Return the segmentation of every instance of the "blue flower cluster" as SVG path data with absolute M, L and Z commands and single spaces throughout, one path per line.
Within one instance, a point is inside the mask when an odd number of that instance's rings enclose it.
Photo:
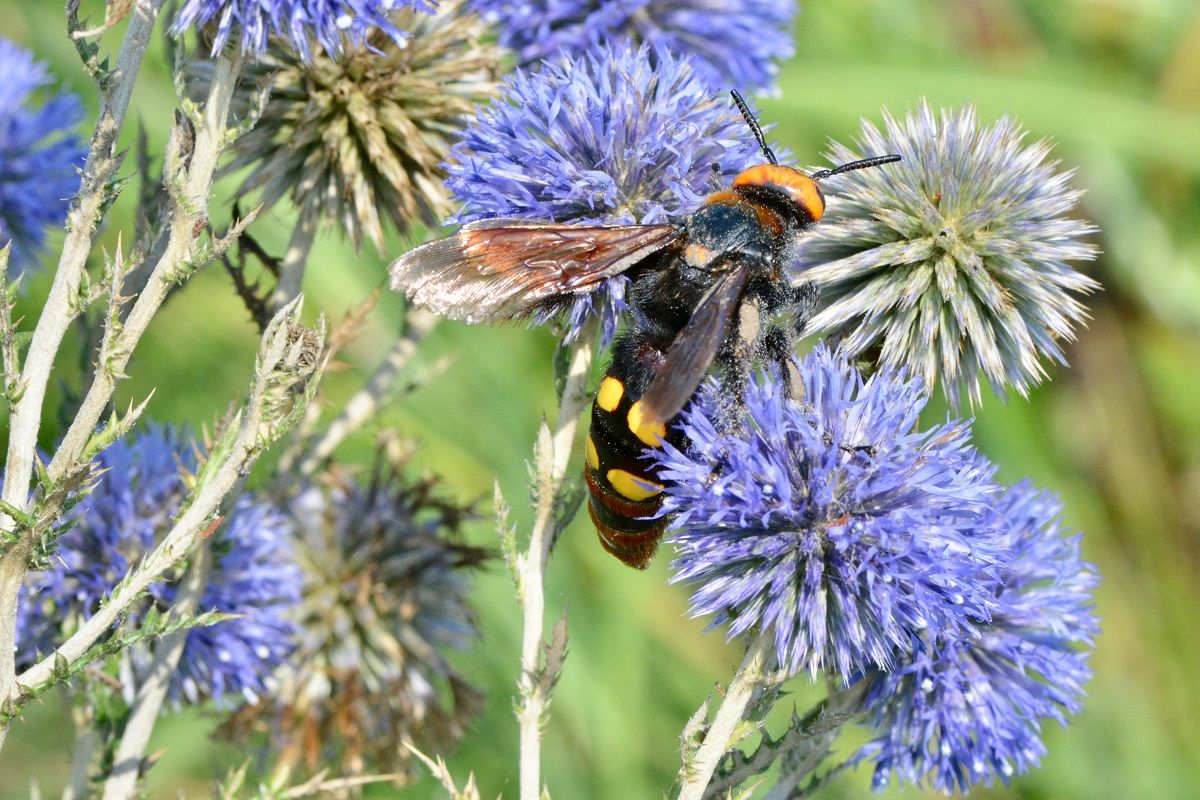
M 717 90 L 740 89 L 747 91 L 772 88 L 780 61 L 793 55 L 792 21 L 797 5 L 789 0 L 687 0 L 683 2 L 656 0 L 473 0 L 474 8 L 496 22 L 502 43 L 516 52 L 520 64 L 532 64 L 561 52 L 576 58 L 613 42 L 649 43 L 658 51 L 689 55 L 695 59 L 696 71 L 707 86 Z
M 11 242 L 10 262 L 17 270 L 32 266 L 44 245 L 46 228 L 64 222 L 70 200 L 80 184 L 77 169 L 83 165 L 85 150 L 73 127 L 82 119 L 82 107 L 77 96 L 66 92 L 50 94 L 40 106 L 35 106 L 33 96 L 53 84 L 45 64 L 34 59 L 31 53 L 8 40 L 0 37 L 0 107 L 0 248 Z
M 454 221 L 463 223 L 492 218 L 514 218 L 604 224 L 659 223 L 683 218 L 699 206 L 706 194 L 729 183 L 734 175 L 762 158 L 742 118 L 725 93 L 713 93 L 698 77 L 695 60 L 651 48 L 617 45 L 600 47 L 574 59 L 564 55 L 534 71 L 517 70 L 508 80 L 501 97 L 479 111 L 449 155 L 447 184 L 463 208 Z M 627 278 L 610 278 L 606 290 L 581 296 L 569 316 L 568 339 L 573 338 L 594 309 L 599 310 L 607 338 L 614 332 Z
M 1079 557 L 1078 539 L 1061 536 L 1056 502 L 1023 483 L 1003 493 L 992 481 L 993 467 L 969 445 L 969 423 L 952 421 L 921 432 L 915 425 L 927 398 L 921 379 L 884 369 L 866 380 L 839 355 L 820 345 L 798 365 L 802 385 L 793 398 L 776 375 L 760 376 L 746 387 L 742 418 L 730 423 L 726 394 L 711 382 L 694 399 L 679 423 L 689 448 L 650 451 L 669 486 L 663 512 L 673 514 L 674 580 L 693 584 L 692 613 L 709 615 L 732 636 L 755 630 L 773 636 L 778 664 L 792 672 L 831 673 L 847 685 L 869 680 L 861 708 L 879 734 L 858 756 L 876 763 L 877 787 L 893 772 L 914 783 L 928 782 L 947 791 L 1026 770 L 1041 756 L 1040 720 L 1077 712 L 1088 673 L 1085 652 L 1096 629 L 1090 598 L 1095 574 Z
M 410 8 L 431 13 L 437 9 L 434 0 L 186 0 L 176 15 L 172 30 L 177 34 L 212 23 L 216 25 L 212 48 L 214 55 L 224 48 L 231 38 L 238 39 L 243 53 L 259 53 L 265 50 L 272 35 L 282 37 L 306 61 L 311 59 L 313 40 L 334 58 L 343 52 L 347 42 L 361 46 L 371 30 L 378 29 L 400 43 L 407 35 L 393 24 L 388 14 L 398 8 Z
M 965 791 L 975 782 L 990 783 L 994 775 L 1003 780 L 1034 767 L 1045 750 L 1040 738 L 1041 720 L 1053 720 L 1065 726 L 1067 715 L 1079 712 L 1090 672 L 1085 648 L 1090 649 L 1097 628 L 1090 597 L 1097 580 L 1093 567 L 1080 559 L 1079 538 L 1061 534 L 1060 506 L 1055 498 L 1024 482 L 1005 491 L 989 519 L 1001 534 L 1010 561 L 992 584 L 997 607 L 976 638 L 968 640 L 940 637 L 936 648 L 918 653 L 900 668 L 872 677 L 863 705 L 879 734 L 858 756 L 875 762 L 875 787 L 885 786 L 891 773 L 911 783 L 928 783 L 944 792 Z
M 791 672 L 806 671 L 811 677 L 831 669 L 846 683 L 872 667 L 889 668 L 912 652 L 930 630 L 967 639 L 993 613 L 994 599 L 985 578 L 994 575 L 1002 557 L 996 535 L 978 523 L 993 496 L 992 467 L 969 443 L 969 426 L 955 421 L 924 431 L 913 431 L 925 399 L 920 380 L 882 372 L 867 380 L 822 345 L 800 364 L 805 402 L 790 400 L 782 380 L 752 380 L 744 394 L 745 416 L 739 427 L 718 424 L 729 401 L 714 380 L 695 397 L 680 424 L 690 444 L 686 452 L 667 445 L 657 452 L 658 474 L 672 485 L 662 511 L 672 515 L 673 540 L 678 550 L 674 580 L 696 584 L 691 612 L 715 617 L 713 626 L 727 624 L 731 638 L 755 627 L 773 632 L 779 663 Z
M 118 441 L 96 459 L 103 474 L 96 488 L 71 512 L 71 529 L 61 537 L 51 567 L 28 576 L 18 623 L 18 660 L 27 664 L 47 655 L 78 623 L 93 614 L 125 573 L 156 545 L 180 509 L 186 495 L 185 476 L 196 468 L 197 454 L 190 439 L 169 428 L 152 427 L 129 441 Z M 287 614 L 299 601 L 303 575 L 292 557 L 290 527 L 283 513 L 243 496 L 228 519 L 209 539 L 214 563 L 198 609 L 241 615 L 235 619 L 190 631 L 171 688 L 171 697 L 195 702 L 231 694 L 253 699 L 265 690 L 265 678 L 292 651 L 296 632 Z M 153 605 L 168 610 L 178 590 L 171 582 L 152 585 L 148 601 L 129 615 L 134 623 Z M 145 651 L 133 655 L 136 664 L 148 664 Z

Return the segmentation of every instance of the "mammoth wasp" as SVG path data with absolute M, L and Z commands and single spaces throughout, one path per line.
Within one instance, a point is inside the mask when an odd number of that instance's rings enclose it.
M 455 234 L 420 246 L 397 259 L 390 267 L 391 286 L 415 303 L 447 317 L 477 323 L 517 319 L 561 308 L 620 273 L 632 279 L 626 294 L 633 321 L 614 343 L 610 364 L 594 397 L 583 471 L 590 494 L 589 511 L 603 547 L 628 565 L 644 569 L 651 561 L 668 522 L 658 514 L 665 485 L 643 458 L 646 449 L 679 442 L 671 426 L 714 364 L 722 367 L 733 407 L 755 356 L 786 362 L 794 334 L 803 327 L 817 300 L 812 284 L 792 285 L 785 275 L 802 233 L 822 218 L 826 203 L 818 182 L 833 175 L 899 161 L 898 154 L 867 158 L 809 174 L 778 162 L 742 97 L 732 93 L 766 160 L 737 174 L 729 188 L 713 193 L 681 224 L 621 225 L 578 225 L 498 218 L 468 225 Z M 793 317 L 790 325 L 760 324 L 786 313 Z

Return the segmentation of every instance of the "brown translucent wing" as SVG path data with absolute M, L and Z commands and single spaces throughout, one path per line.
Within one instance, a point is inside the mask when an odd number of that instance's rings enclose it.
M 701 299 L 685 327 L 680 331 L 667 351 L 661 368 L 640 400 L 643 407 L 642 419 L 648 422 L 664 424 L 680 412 L 695 391 L 718 354 L 726 338 L 749 277 L 749 270 L 743 265 L 735 263 Z
M 520 222 L 504 220 L 469 226 L 454 235 L 421 245 L 393 262 L 389 269 L 392 289 L 403 292 L 415 303 L 441 315 L 473 323 L 494 321 L 516 317 L 570 295 L 594 290 L 603 280 L 625 271 L 648 256 L 678 240 L 682 232 L 670 225 L 586 226 Z

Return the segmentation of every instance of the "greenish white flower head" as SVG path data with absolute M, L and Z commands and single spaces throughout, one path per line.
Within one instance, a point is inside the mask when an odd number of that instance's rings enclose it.
M 875 152 L 900 153 L 904 160 L 886 168 L 852 172 L 825 180 L 821 185 L 829 197 L 827 215 L 808 237 L 797 266 L 822 288 L 823 306 L 810 322 L 807 332 L 836 335 L 847 354 L 869 356 L 885 367 L 909 367 L 931 387 L 939 380 L 951 406 L 957 408 L 964 388 L 972 405 L 981 402 L 981 374 L 998 395 L 1011 387 L 1023 396 L 1046 376 L 1045 359 L 1065 364 L 1062 342 L 1074 339 L 1074 328 L 1088 316 L 1078 296 L 1096 290 L 1097 282 L 1075 270 L 1068 262 L 1094 259 L 1098 249 L 1085 238 L 1096 230 L 1090 223 L 1069 216 L 1083 194 L 1069 183 L 1073 172 L 1060 170 L 1045 139 L 1028 145 L 1020 125 L 1005 117 L 984 128 L 971 107 L 936 112 L 925 102 L 901 121 L 885 112 L 883 131 L 865 120 L 854 149 L 835 142 L 826 155 L 838 164 Z
M 496 95 L 505 50 L 490 40 L 488 27 L 459 0 L 447 0 L 433 14 L 408 8 L 392 12 L 389 18 L 408 32 L 400 41 L 381 29 L 365 34 L 364 42 L 346 47 L 337 57 L 321 52 L 310 56 L 273 44 L 246 71 L 239 89 L 248 105 L 267 82 L 271 91 L 261 121 L 235 143 L 236 158 L 226 171 L 249 169 L 239 193 L 260 192 L 259 201 L 269 208 L 288 196 L 311 219 L 340 228 L 358 248 L 365 238 L 382 251 L 388 224 L 403 235 L 418 223 L 435 229 L 454 210 L 441 163 L 450 153 L 450 143 L 479 102 Z

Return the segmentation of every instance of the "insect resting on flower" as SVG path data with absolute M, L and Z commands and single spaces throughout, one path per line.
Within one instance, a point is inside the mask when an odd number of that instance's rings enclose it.
M 802 329 L 817 300 L 813 284 L 792 285 L 784 274 L 803 232 L 822 218 L 826 206 L 818 182 L 835 174 L 899 161 L 898 154 L 867 158 L 808 175 L 777 162 L 751 112 L 737 92 L 731 92 L 767 160 L 738 174 L 730 188 L 713 193 L 680 225 L 578 225 L 508 219 L 490 219 L 468 225 L 454 235 L 421 245 L 397 259 L 390 267 L 391 287 L 435 313 L 472 323 L 512 320 L 562 307 L 620 273 L 632 279 L 627 297 L 633 321 L 612 347 L 612 359 L 593 401 L 591 427 L 586 443 L 585 479 L 590 492 L 589 511 L 603 547 L 629 566 L 644 568 L 650 563 L 667 524 L 658 513 L 664 486 L 641 456 L 645 449 L 680 443 L 672 425 L 714 363 L 721 367 L 724 385 L 734 406 L 756 357 L 786 363 L 797 331 Z M 786 325 L 770 321 L 786 313 L 793 318 Z

